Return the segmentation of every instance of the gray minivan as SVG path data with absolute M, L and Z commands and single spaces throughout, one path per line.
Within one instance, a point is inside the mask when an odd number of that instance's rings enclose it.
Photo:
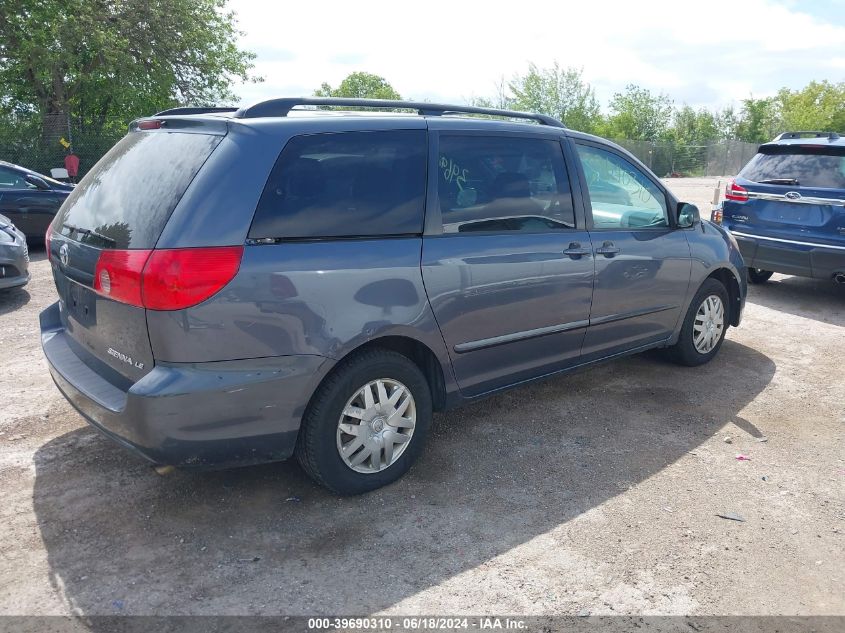
M 724 229 L 701 219 L 695 206 L 681 203 L 634 157 L 609 141 L 570 130 L 547 116 L 481 108 L 373 100 L 306 98 L 269 100 L 243 109 L 175 109 L 133 123 L 128 134 L 83 179 L 61 208 L 46 237 L 59 300 L 41 314 L 42 345 L 57 387 L 87 420 L 106 435 L 155 463 L 186 467 L 214 467 L 282 460 L 295 454 L 314 480 L 341 494 L 360 493 L 385 485 L 405 473 L 419 454 L 435 412 L 517 385 L 649 348 L 666 348 L 673 359 L 688 366 L 706 363 L 718 352 L 728 325 L 739 325 L 746 295 L 745 267 L 735 241 Z

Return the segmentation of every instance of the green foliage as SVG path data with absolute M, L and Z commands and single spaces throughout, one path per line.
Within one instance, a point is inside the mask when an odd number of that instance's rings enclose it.
M 226 0 L 0 0 L 0 93 L 5 111 L 69 117 L 84 127 L 100 131 L 114 124 L 124 131 L 127 120 L 179 104 L 210 104 L 235 98 L 229 87 L 235 79 L 249 80 L 254 55 L 237 48 L 234 15 L 225 9 Z
M 780 132 L 805 130 L 845 132 L 845 81 L 836 84 L 825 81 L 812 81 L 801 90 L 790 90 L 784 87 L 774 97 L 762 99 L 749 98 L 743 101 L 742 114 L 736 130 L 736 135 L 739 139 L 751 142 L 764 142 L 770 140 Z
M 330 84 L 324 82 L 319 89 L 314 92 L 314 96 L 357 98 L 368 98 L 394 100 L 400 100 L 401 96 L 385 79 L 377 75 L 365 72 L 353 72 L 344 79 L 337 88 L 332 88 Z
M 696 110 L 687 105 L 675 110 L 672 127 L 669 132 L 669 137 L 676 143 L 692 145 L 701 145 L 718 140 L 721 136 L 719 116 L 705 109 Z
M 755 99 L 751 97 L 744 100 L 740 120 L 737 126 L 736 133 L 739 140 L 755 143 L 761 143 L 772 139 L 777 133 L 781 125 L 779 120 L 777 102 L 773 99 Z
M 738 113 L 731 105 L 722 110 L 695 109 L 685 104 L 676 108 L 669 96 L 652 92 L 636 85 L 628 85 L 623 92 L 614 94 L 608 106 L 608 115 L 603 114 L 593 89 L 584 79 L 582 69 L 562 68 L 556 63 L 547 69 L 529 63 L 528 72 L 506 83 L 502 78 L 496 85 L 496 94 L 491 97 L 473 97 L 469 102 L 476 106 L 534 111 L 556 117 L 571 128 L 611 138 L 669 144 L 681 147 L 698 146 L 724 140 L 739 140 L 754 143 L 769 141 L 782 131 L 793 130 L 845 131 L 845 82 L 813 81 L 800 90 L 781 89 L 774 97 L 745 99 Z
M 606 136 L 655 142 L 667 139 L 674 109 L 672 100 L 664 94 L 655 95 L 645 88 L 630 84 L 623 93 L 615 93 L 609 105 L 610 115 L 602 131 Z
M 528 74 L 517 76 L 508 84 L 512 95 L 507 106 L 519 110 L 548 114 L 558 119 L 569 127 L 591 133 L 601 121 L 600 107 L 593 88 L 583 80 L 583 70 L 574 68 L 561 69 L 556 61 L 551 68 L 539 68 L 533 63 L 529 65 Z
M 801 90 L 791 91 L 785 88 L 780 90 L 776 98 L 781 127 L 785 130 L 812 130 L 845 132 L 845 82 L 834 84 L 824 81 L 819 82 L 813 81 Z

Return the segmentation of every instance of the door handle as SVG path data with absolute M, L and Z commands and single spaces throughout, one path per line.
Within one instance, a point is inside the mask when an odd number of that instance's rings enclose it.
M 620 252 L 620 248 L 616 247 L 611 241 L 604 241 L 601 247 L 595 249 L 595 253 L 598 255 L 599 254 L 609 258 L 612 257 Z
M 563 250 L 563 254 L 567 255 L 574 259 L 577 259 L 584 255 L 590 255 L 591 253 L 590 249 L 582 247 L 580 243 L 576 242 L 572 242 L 567 249 Z

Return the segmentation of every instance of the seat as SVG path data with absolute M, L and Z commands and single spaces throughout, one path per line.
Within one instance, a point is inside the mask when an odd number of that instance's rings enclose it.
M 535 215 L 540 216 L 544 215 L 543 205 L 531 198 L 530 184 L 527 176 L 517 172 L 503 172 L 496 176 L 491 186 L 492 200 L 483 210 L 488 217 L 496 217 L 503 218 L 517 216 Z
M 530 185 L 528 177 L 521 173 L 517 172 L 504 172 L 497 175 L 493 181 L 492 192 L 494 198 L 531 198 Z

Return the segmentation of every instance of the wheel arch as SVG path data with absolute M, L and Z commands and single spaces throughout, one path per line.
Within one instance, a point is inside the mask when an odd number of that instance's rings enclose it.
M 321 380 L 317 388 L 331 375 L 338 370 L 351 358 L 367 350 L 374 349 L 385 349 L 401 354 L 413 362 L 420 369 L 427 381 L 430 389 L 434 411 L 443 410 L 447 405 L 446 377 L 444 367 L 433 350 L 426 344 L 409 336 L 390 334 L 371 339 L 351 349 L 339 359 L 328 373 Z
M 727 291 L 729 299 L 729 317 L 728 322 L 733 326 L 738 326 L 741 313 L 741 296 L 740 283 L 733 271 L 725 267 L 721 267 L 710 273 L 707 278 L 715 279 L 721 282 Z

